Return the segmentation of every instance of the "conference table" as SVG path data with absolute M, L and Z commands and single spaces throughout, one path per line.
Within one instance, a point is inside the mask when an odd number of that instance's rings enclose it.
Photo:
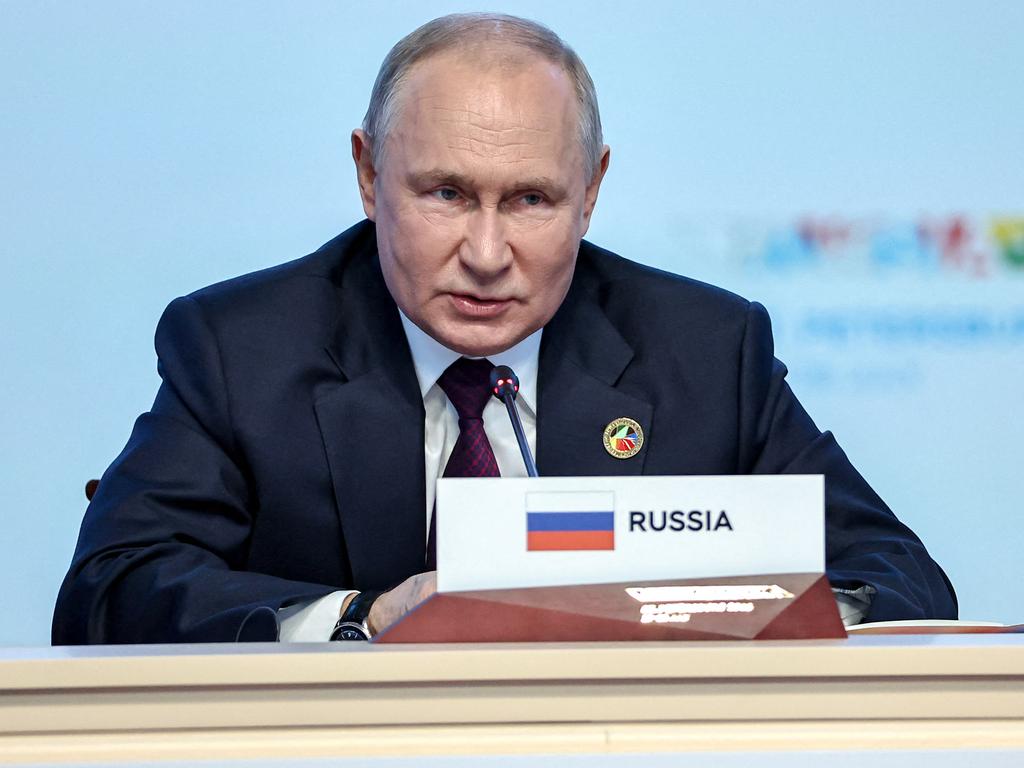
M 0 649 L 0 763 L 190 765 L 202 760 L 241 765 L 515 766 L 520 765 L 749 765 L 755 757 L 761 765 L 862 765 L 869 757 L 873 765 L 1024 765 L 1024 634 L 855 636 L 842 640 L 813 641 L 428 645 L 326 644 L 230 644 L 13 648 Z

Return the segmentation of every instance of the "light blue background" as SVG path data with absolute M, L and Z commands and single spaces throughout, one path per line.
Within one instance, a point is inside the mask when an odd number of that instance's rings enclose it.
M 940 3 L 522 2 L 489 6 L 545 21 L 578 49 L 597 83 L 612 162 L 589 238 L 634 259 L 714 281 L 766 304 L 776 321 L 778 353 L 791 366 L 791 383 L 820 426 L 831 428 L 879 493 L 920 534 L 959 589 L 963 617 L 1024 622 L 1020 577 L 1024 348 L 1024 280 L 1006 270 L 981 280 L 929 269 L 769 269 L 747 254 L 745 232 L 789 228 L 803 214 L 910 223 L 923 215 L 1024 213 L 1024 108 L 1021 96 L 1023 3 Z M 2 248 L 0 375 L 1 644 L 47 644 L 53 600 L 72 553 L 84 505 L 83 482 L 100 474 L 126 441 L 134 418 L 149 406 L 157 385 L 151 334 L 168 301 L 205 284 L 306 254 L 360 217 L 347 135 L 360 121 L 379 62 L 393 42 L 429 17 L 482 7 L 465 3 L 180 2 L 0 3 L 0 225 Z M 1006 332 L 963 336 L 880 333 L 877 321 L 849 333 L 849 324 L 882 312 L 949 312 L 951 307 L 996 318 Z M 821 332 L 822 313 L 840 313 L 848 332 Z

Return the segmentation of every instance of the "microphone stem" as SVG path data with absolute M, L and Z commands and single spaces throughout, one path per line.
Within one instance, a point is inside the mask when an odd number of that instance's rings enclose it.
M 526 467 L 528 477 L 538 477 L 538 471 L 526 438 L 517 408 L 511 395 L 507 393 L 501 398 L 505 405 Z

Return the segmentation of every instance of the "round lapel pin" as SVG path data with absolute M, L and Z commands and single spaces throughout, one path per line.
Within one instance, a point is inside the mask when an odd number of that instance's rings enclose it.
M 618 459 L 627 459 L 637 454 L 640 450 L 644 441 L 643 431 L 639 423 L 629 418 L 622 417 L 614 420 L 607 425 L 603 433 L 603 439 L 604 447 L 611 456 Z

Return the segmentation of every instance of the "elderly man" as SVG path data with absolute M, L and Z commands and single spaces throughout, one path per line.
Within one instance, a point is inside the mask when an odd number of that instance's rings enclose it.
M 769 321 L 763 307 L 704 284 L 639 266 L 583 241 L 608 164 L 592 81 L 578 57 L 552 31 L 531 22 L 500 15 L 456 15 L 431 21 L 398 43 L 381 66 L 363 128 L 352 134 L 352 150 L 366 219 L 307 257 L 178 298 L 166 310 L 155 335 L 162 383 L 151 411 L 140 417 L 126 447 L 104 476 L 84 520 L 76 554 L 57 601 L 54 643 L 358 639 L 396 620 L 434 589 L 431 531 L 435 480 L 442 475 L 524 475 L 513 435 L 486 382 L 491 365 L 508 364 L 521 375 L 520 408 L 542 475 L 822 473 L 827 477 L 827 572 L 849 620 L 954 617 L 957 605 L 948 581 L 913 533 L 899 522 L 853 468 L 830 434 L 819 432 L 784 382 L 785 368 L 774 358 Z M 625 458 L 605 449 L 602 433 L 620 417 L 630 417 L 646 435 L 641 450 Z

